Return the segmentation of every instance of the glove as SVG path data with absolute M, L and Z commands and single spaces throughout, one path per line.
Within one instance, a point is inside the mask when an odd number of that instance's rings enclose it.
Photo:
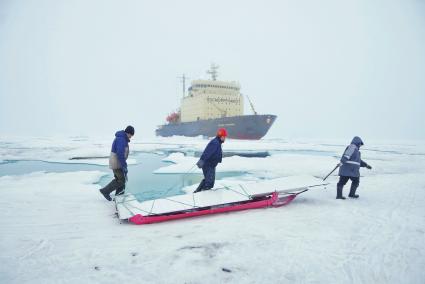
M 198 167 L 198 168 L 202 168 L 204 165 L 204 161 L 200 159 L 196 164 Z
M 366 168 L 370 170 L 373 168 L 369 165 L 366 165 Z
M 340 162 L 336 165 L 339 167 L 343 165 L 343 164 L 344 163 Z

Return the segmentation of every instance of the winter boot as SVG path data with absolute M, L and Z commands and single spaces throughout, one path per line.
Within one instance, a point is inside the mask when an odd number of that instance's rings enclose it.
M 99 189 L 99 191 L 104 197 L 106 199 L 109 201 L 112 201 L 112 199 L 109 194 L 103 192 L 102 189 Z
M 193 193 L 196 193 L 202 191 L 205 183 L 205 179 L 203 179 L 197 188 Z
M 357 187 L 355 187 L 351 186 L 350 192 L 348 196 L 351 198 L 359 198 L 359 195 L 357 194 L 355 194 Z
M 337 185 L 337 194 L 336 199 L 343 199 L 341 200 L 347 199 L 342 195 L 343 187 L 344 186 Z
M 121 189 L 117 189 L 115 195 L 116 196 L 121 195 L 125 193 L 124 190 L 124 188 L 119 188 Z

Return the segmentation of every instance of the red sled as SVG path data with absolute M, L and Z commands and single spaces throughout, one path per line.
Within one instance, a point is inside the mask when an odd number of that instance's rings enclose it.
M 298 195 L 314 187 L 327 185 L 315 178 L 313 182 L 310 178 L 305 186 L 295 186 L 294 182 L 302 180 L 304 184 L 308 181 L 304 179 L 294 179 L 294 177 L 288 177 L 269 181 L 233 186 L 228 186 L 201 192 L 168 197 L 140 202 L 131 194 L 127 194 L 116 197 L 115 202 L 119 218 L 138 225 L 155 223 L 199 216 L 251 209 L 282 206 L 290 203 Z M 279 190 L 270 191 L 271 187 L 281 184 L 284 180 L 286 187 Z

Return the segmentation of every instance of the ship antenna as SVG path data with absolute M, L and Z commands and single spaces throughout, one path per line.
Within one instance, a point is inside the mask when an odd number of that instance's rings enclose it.
M 183 90 L 183 99 L 186 95 L 185 96 L 186 85 L 186 80 L 189 79 L 189 78 L 184 75 L 186 74 L 184 74 L 180 77 L 176 77 L 180 79 L 181 79 Z
M 247 97 L 251 108 L 255 115 L 257 115 L 257 113 L 254 107 L 254 106 L 251 101 L 248 95 L 245 96 Z
M 219 67 L 219 66 L 213 63 L 212 63 L 210 68 L 211 69 L 207 71 L 207 74 L 210 74 L 212 78 L 213 81 L 216 81 L 218 73 L 217 70 Z

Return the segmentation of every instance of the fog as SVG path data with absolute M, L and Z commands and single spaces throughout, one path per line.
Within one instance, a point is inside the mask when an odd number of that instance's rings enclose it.
M 0 135 L 110 135 L 129 124 L 135 126 L 137 138 L 153 137 L 156 126 L 164 123 L 166 115 L 179 107 L 183 91 L 179 77 L 184 73 L 191 79 L 208 78 L 206 72 L 212 62 L 219 65 L 219 80 L 238 81 L 241 85 L 241 92 L 251 98 L 258 113 L 275 114 L 279 117 L 266 137 L 327 139 L 360 136 L 366 141 L 375 139 L 394 140 L 425 139 L 425 120 L 422 113 L 425 103 L 425 1 L 404 0 L 396 1 L 313 1 L 223 1 L 162 1 L 57 1 L 53 0 L 27 1 L 0 1 Z M 246 102 L 245 113 L 252 113 Z

